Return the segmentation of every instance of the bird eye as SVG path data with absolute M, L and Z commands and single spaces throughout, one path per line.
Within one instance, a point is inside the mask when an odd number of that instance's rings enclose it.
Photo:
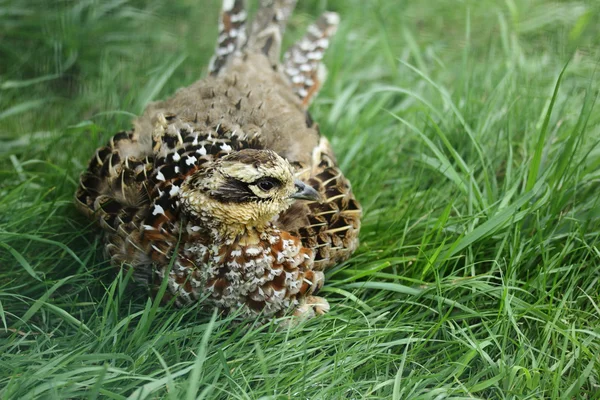
M 264 180 L 258 183 L 258 186 L 262 191 L 267 192 L 271 190 L 275 187 L 275 185 L 272 181 L 268 180 Z

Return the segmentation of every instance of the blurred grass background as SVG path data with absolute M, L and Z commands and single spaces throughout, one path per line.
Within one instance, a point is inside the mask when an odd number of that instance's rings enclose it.
M 282 332 L 274 326 L 237 325 L 198 306 L 182 310 L 160 307 L 115 274 L 103 258 L 96 229 L 74 210 L 72 199 L 78 176 L 95 150 L 153 100 L 160 99 L 204 76 L 215 41 L 219 1 L 35 0 L 0 0 L 0 394 L 3 398 L 340 399 L 545 399 L 600 398 L 600 150 L 599 67 L 600 3 L 596 1 L 489 0 L 421 2 L 417 1 L 301 0 L 288 28 L 286 43 L 292 43 L 323 10 L 339 11 L 343 21 L 326 59 L 329 79 L 310 112 L 333 144 L 341 164 L 365 209 L 360 248 L 351 260 L 329 271 L 324 293 L 333 306 L 330 314 Z

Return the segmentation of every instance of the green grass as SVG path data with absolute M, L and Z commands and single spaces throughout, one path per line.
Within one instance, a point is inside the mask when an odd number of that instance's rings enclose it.
M 339 160 L 364 208 L 361 246 L 352 259 L 328 271 L 324 292 L 333 307 L 328 315 L 282 331 L 274 325 L 236 324 L 198 306 L 180 310 L 153 303 L 124 276 L 117 276 L 104 259 L 97 230 L 73 209 L 73 195 L 78 177 L 94 151 L 154 99 L 163 98 L 204 75 L 216 35 L 217 1 L 81 1 L 0 0 L 0 394 L 1 398 L 340 399 L 600 399 L 600 77 L 600 5 L 597 1 L 485 0 L 392 1 L 332 0 L 301 2 L 288 30 L 288 43 L 299 36 L 310 21 L 327 8 L 341 13 L 343 23 L 327 57 L 329 80 L 311 110 L 335 148 Z

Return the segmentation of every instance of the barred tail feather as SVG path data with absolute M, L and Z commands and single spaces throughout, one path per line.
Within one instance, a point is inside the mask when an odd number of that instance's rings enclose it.
M 309 26 L 306 35 L 294 45 L 285 53 L 283 62 L 284 68 L 284 72 L 291 82 L 295 92 L 301 99 L 306 108 L 318 92 L 324 82 L 326 74 L 326 70 L 321 62 L 328 47 L 330 40 L 335 33 L 339 23 L 339 18 L 338 14 L 331 12 L 325 12 L 313 25 Z
M 247 14 L 245 4 L 245 0 L 223 0 L 221 13 L 219 23 L 219 34 L 214 55 L 209 64 L 209 75 L 217 75 L 229 61 L 234 54 L 243 46 L 246 41 L 246 22 Z
M 246 33 L 246 22 L 247 14 L 245 6 L 245 0 L 223 0 L 219 29 L 219 35 L 214 55 L 210 63 L 209 70 L 210 75 L 217 75 L 224 70 L 234 57 L 244 51 L 262 53 L 267 57 L 274 68 L 279 69 L 282 40 L 287 22 L 295 7 L 297 0 L 260 0 L 260 5 L 253 22 L 248 37 Z M 283 71 L 290 81 L 294 91 L 301 99 L 304 107 L 308 107 L 320 89 L 325 80 L 326 70 L 321 62 L 328 47 L 330 39 L 336 32 L 339 22 L 338 14 L 331 12 L 326 12 L 313 24 L 309 27 L 305 36 L 289 49 L 284 56 Z

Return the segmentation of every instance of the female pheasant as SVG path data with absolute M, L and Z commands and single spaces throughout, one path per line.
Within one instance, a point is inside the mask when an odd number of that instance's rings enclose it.
M 134 122 L 132 130 L 115 134 L 106 146 L 98 149 L 81 177 L 76 197 L 77 207 L 105 230 L 106 251 L 115 267 L 133 267 L 135 279 L 153 286 L 167 279 L 169 296 L 180 306 L 198 301 L 246 316 L 260 316 L 267 319 L 292 311 L 297 315 L 311 316 L 329 310 L 327 300 L 313 295 L 324 284 L 323 270 L 349 257 L 357 247 L 361 210 L 348 181 L 339 170 L 331 148 L 306 110 L 323 82 L 323 68 L 320 62 L 339 21 L 336 13 L 324 13 L 302 39 L 288 50 L 280 63 L 281 40 L 286 22 L 294 7 L 295 0 L 262 0 L 253 25 L 247 30 L 244 0 L 224 0 L 215 55 L 210 64 L 208 77 L 178 91 L 169 99 L 151 104 Z

